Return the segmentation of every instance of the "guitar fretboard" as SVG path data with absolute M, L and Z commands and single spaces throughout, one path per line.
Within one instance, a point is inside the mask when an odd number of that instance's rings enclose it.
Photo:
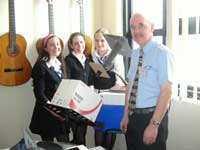
M 83 1 L 82 4 L 78 4 L 80 5 L 80 32 L 85 35 L 85 29 L 84 18 L 84 14 Z
M 53 5 L 54 4 L 50 3 L 48 5 L 48 12 L 49 26 L 49 34 L 54 34 L 55 33 L 54 30 L 54 18 Z
M 16 38 L 16 34 L 15 19 L 15 11 L 14 0 L 9 0 L 9 53 L 15 53 Z

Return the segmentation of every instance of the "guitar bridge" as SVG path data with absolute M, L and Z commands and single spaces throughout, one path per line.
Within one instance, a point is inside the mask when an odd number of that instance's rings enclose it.
M 14 72 L 23 71 L 23 68 L 6 68 L 5 67 L 4 72 Z

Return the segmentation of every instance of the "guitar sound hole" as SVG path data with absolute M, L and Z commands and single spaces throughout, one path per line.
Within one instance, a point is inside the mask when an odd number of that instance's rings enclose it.
M 4 72 L 16 72 L 23 71 L 23 68 L 6 68 L 5 67 Z
M 12 57 L 16 57 L 17 56 L 19 52 L 19 48 L 18 45 L 16 45 L 12 47 L 8 47 L 8 55 Z

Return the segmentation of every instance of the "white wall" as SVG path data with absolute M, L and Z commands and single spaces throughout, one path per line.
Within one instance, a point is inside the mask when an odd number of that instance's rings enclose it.
M 200 133 L 199 126 L 200 128 L 200 117 L 198 117 L 200 113 L 200 104 L 186 101 L 173 101 L 172 106 L 170 113 L 169 128 L 168 148 L 168 150 L 198 150 L 200 149 L 200 145 L 199 141 Z
M 122 16 L 123 18 L 123 13 L 122 9 L 123 5 L 122 0 L 99 0 L 102 6 L 99 12 L 102 15 L 99 15 L 102 21 L 100 25 L 105 27 L 109 29 L 111 32 L 111 33 L 115 34 L 122 35 L 123 23 Z
M 7 87 L 5 86 L 0 86 L 0 120 L 1 118 L 0 125 L 0 148 L 10 146 L 17 142 L 21 135 L 21 131 L 22 127 L 28 124 L 31 116 L 34 100 L 31 87 L 31 83 L 30 81 L 25 84 L 20 86 Z M 28 1 L 22 1 L 16 0 L 16 22 L 17 32 L 25 37 L 28 45 L 26 52 L 27 56 L 31 63 L 34 61 L 36 55 L 33 43 L 34 36 L 33 23 L 33 3 Z M 8 1 L 4 1 L 0 0 L 0 11 L 1 9 L 0 18 L 1 25 L 0 32 L 1 35 L 8 32 Z

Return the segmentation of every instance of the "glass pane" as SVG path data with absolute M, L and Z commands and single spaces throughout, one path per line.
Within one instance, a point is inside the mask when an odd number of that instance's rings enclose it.
M 200 33 L 200 16 L 199 18 L 199 35 Z
M 182 18 L 179 18 L 179 35 L 182 35 Z
M 196 34 L 196 17 L 190 17 L 188 21 L 189 25 L 188 23 L 188 33 L 191 34 Z
M 142 13 L 152 20 L 154 24 L 155 29 L 162 29 L 163 27 L 163 0 L 133 0 L 132 3 L 133 7 L 132 5 L 132 12 L 138 12 Z
M 163 43 L 163 36 L 153 36 L 153 40 L 157 41 L 159 43 Z

